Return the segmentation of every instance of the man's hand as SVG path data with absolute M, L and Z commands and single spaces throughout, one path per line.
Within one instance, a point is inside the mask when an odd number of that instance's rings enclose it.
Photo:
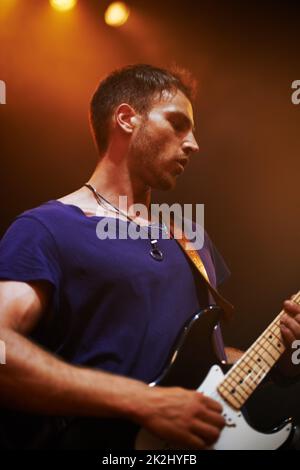
M 220 404 L 198 392 L 192 391 L 177 387 L 171 388 L 154 387 L 149 389 L 148 399 L 143 410 L 143 416 L 139 423 L 151 432 L 174 447 L 182 449 L 205 449 L 211 446 L 218 438 L 225 424 L 225 421 L 222 415 L 222 408 Z
M 300 305 L 293 301 L 294 300 L 286 300 L 283 305 L 284 305 L 284 309 L 286 313 L 282 317 L 280 323 L 281 333 L 284 341 L 287 347 L 291 348 L 293 342 L 300 339 Z

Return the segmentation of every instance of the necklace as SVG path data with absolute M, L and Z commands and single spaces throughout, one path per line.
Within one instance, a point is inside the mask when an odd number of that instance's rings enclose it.
M 141 230 L 145 230 L 143 226 L 137 223 L 127 214 L 111 203 L 98 192 L 91 184 L 85 182 L 84 186 L 86 186 L 93 194 L 96 200 L 99 205 L 103 205 L 103 201 L 108 205 L 113 208 L 116 213 L 123 216 L 128 220 L 134 223 L 138 226 L 139 226 Z M 164 257 L 162 252 L 158 247 L 158 241 L 159 240 L 150 238 L 150 240 L 151 248 L 149 252 L 152 258 L 157 261 L 162 261 Z M 149 233 L 147 229 L 147 233 L 149 237 Z M 164 226 L 165 228 L 164 229 L 166 230 L 166 226 Z

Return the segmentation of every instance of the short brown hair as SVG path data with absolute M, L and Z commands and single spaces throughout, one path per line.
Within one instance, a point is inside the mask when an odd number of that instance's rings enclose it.
M 195 96 L 196 84 L 190 73 L 183 69 L 177 67 L 170 70 L 156 67 L 146 64 L 135 64 L 117 70 L 113 72 L 102 81 L 101 81 L 92 98 L 90 106 L 90 120 L 95 139 L 100 153 L 104 153 L 108 147 L 110 120 L 113 113 L 117 106 L 124 102 L 129 103 L 138 113 L 146 113 L 150 107 L 153 97 L 166 91 L 175 92 L 179 90 L 185 94 L 188 99 L 192 102 Z

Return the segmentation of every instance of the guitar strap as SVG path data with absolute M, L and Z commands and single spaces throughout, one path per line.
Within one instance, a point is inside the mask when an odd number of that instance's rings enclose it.
M 217 290 L 211 283 L 208 276 L 206 269 L 202 260 L 199 252 L 195 249 L 190 249 L 191 243 L 186 237 L 183 230 L 180 231 L 180 237 L 176 238 L 174 235 L 174 221 L 172 221 L 170 228 L 171 233 L 185 254 L 191 261 L 196 268 L 209 291 L 213 297 L 217 305 L 223 310 L 224 316 L 226 320 L 230 320 L 233 316 L 234 308 L 232 304 L 220 294 Z

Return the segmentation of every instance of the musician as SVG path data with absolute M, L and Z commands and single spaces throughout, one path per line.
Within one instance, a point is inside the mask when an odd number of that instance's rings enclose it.
M 57 448 L 79 448 L 132 445 L 132 433 L 125 428 L 125 421 L 147 428 L 155 435 L 180 448 L 205 449 L 216 441 L 225 423 L 219 403 L 196 392 L 179 387 L 149 387 L 148 383 L 156 379 L 167 359 L 173 344 L 188 319 L 212 301 L 205 286 L 175 240 L 161 237 L 154 244 L 150 236 L 139 240 L 123 239 L 98 239 L 97 223 L 106 216 L 123 226 L 133 222 L 145 232 L 150 221 L 120 209 L 119 195 L 127 196 L 128 208 L 138 203 L 150 208 L 152 189 L 171 189 L 199 148 L 194 136 L 193 97 L 192 84 L 183 72 L 175 73 L 148 65 L 133 65 L 114 72 L 101 82 L 92 99 L 90 113 L 92 129 L 99 155 L 97 166 L 87 183 L 74 192 L 23 213 L 10 226 L 0 244 L 0 337 L 6 346 L 6 365 L 0 366 L 0 392 L 7 425 L 1 428 L 2 447 Z M 221 256 L 205 234 L 204 244 L 199 252 L 211 283 L 217 287 L 228 277 L 229 272 Z M 281 327 L 282 334 L 288 346 L 300 336 L 300 306 L 287 300 Z M 221 335 L 218 329 L 214 340 L 220 357 L 225 358 Z M 124 429 L 122 442 L 112 443 L 116 427 Z M 20 430 L 20 436 L 16 436 L 16 420 Z

